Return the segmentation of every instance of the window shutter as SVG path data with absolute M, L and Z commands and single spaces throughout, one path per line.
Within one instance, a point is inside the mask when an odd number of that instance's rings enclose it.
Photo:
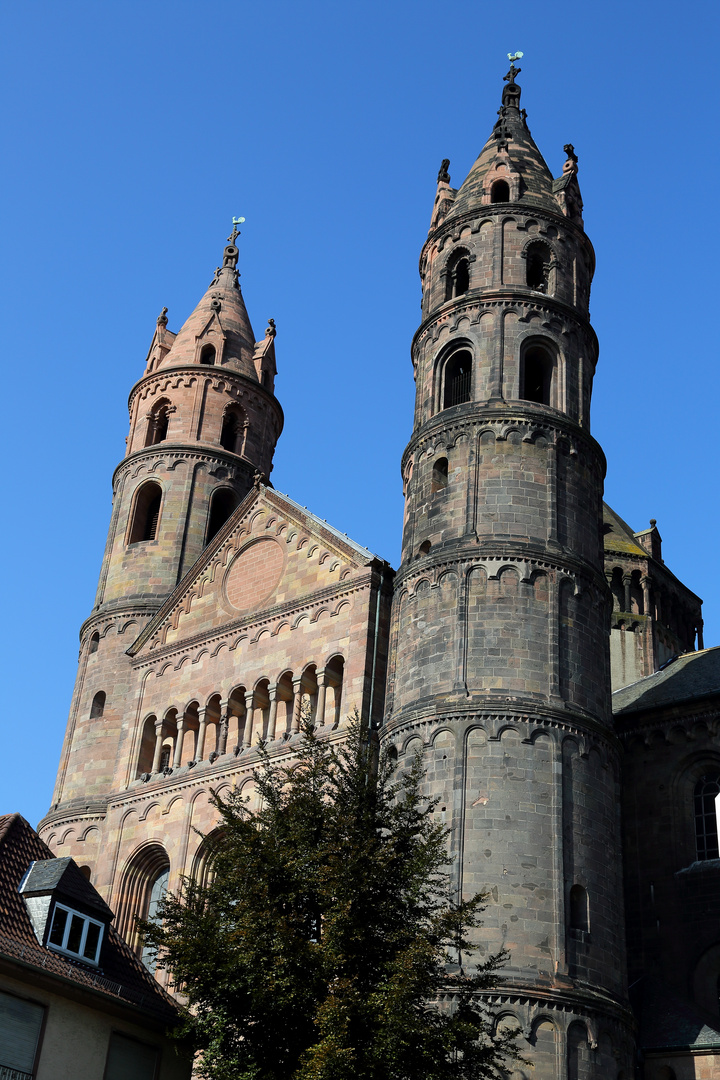
M 29 1079 L 32 1075 L 45 1009 L 41 1006 L 0 991 L 0 1074 L 6 1069 L 15 1071 L 19 1080 L 25 1074 Z
M 107 1062 L 104 1080 L 155 1080 L 159 1056 L 158 1048 L 138 1042 L 131 1038 L 115 1032 L 111 1036 L 108 1052 Z

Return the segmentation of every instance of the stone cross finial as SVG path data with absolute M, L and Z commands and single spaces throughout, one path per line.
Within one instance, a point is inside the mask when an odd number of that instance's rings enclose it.
M 437 179 L 438 183 L 443 182 L 449 183 L 450 179 L 449 171 L 450 159 L 443 159 L 439 170 Z
M 233 229 L 231 235 L 227 238 L 228 242 L 234 245 L 238 235 L 240 235 L 240 231 L 238 230 L 237 225 L 245 222 L 245 217 L 233 217 L 232 219 Z

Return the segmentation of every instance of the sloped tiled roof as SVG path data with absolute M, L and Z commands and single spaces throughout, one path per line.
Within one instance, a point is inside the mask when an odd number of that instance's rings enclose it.
M 616 717 L 649 709 L 656 709 L 689 701 L 720 695 L 720 646 L 681 655 L 662 669 L 628 686 L 618 690 L 613 695 L 613 712 Z
M 80 986 L 133 1003 L 171 1023 L 177 1008 L 173 1000 L 159 985 L 112 926 L 108 930 L 102 949 L 100 969 L 67 959 L 38 943 L 22 897 L 17 889 L 33 861 L 54 860 L 52 853 L 25 819 L 19 813 L 0 815 L 0 955 L 16 959 L 50 974 L 55 974 Z
M 75 863 L 70 857 L 37 860 L 33 863 L 27 876 L 22 885 L 22 896 L 40 895 L 55 892 L 67 900 L 95 910 L 102 916 L 112 919 L 113 913 Z
M 604 536 L 604 546 L 606 551 L 610 551 L 641 556 L 648 558 L 648 553 L 637 541 L 632 530 L 623 519 L 605 503 L 603 503 L 603 520 L 606 530 Z
M 639 1041 L 643 1050 L 686 1049 L 720 1049 L 720 1026 L 691 1003 L 677 996 L 658 981 L 644 978 L 633 995 L 633 1004 L 639 1024 Z

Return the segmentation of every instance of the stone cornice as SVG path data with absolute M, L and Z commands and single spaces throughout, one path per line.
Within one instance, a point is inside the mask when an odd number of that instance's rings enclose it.
M 472 401 L 440 411 L 419 426 L 412 434 L 401 459 L 401 470 L 404 475 L 408 457 L 440 434 L 472 434 L 478 429 L 497 429 L 496 440 L 505 438 L 504 429 L 517 425 L 532 430 L 533 434 L 551 432 L 564 437 L 579 442 L 598 459 L 604 477 L 606 469 L 606 458 L 600 445 L 588 431 L 559 411 L 529 402 L 482 402 Z
M 596 261 L 594 248 L 586 232 L 569 218 L 562 214 L 558 207 L 558 213 L 519 202 L 481 204 L 462 214 L 445 217 L 429 234 L 421 250 L 419 262 L 421 266 L 427 251 L 432 244 L 436 244 L 448 235 L 458 241 L 464 228 L 476 221 L 480 223 L 489 219 L 499 217 L 516 218 L 520 215 L 533 218 L 563 229 L 573 234 L 587 249 L 591 256 L 590 274 L 594 273 Z M 470 230 L 474 233 L 479 231 L 479 227 Z
M 401 733 L 406 737 L 413 733 L 421 734 L 429 729 L 451 726 L 464 732 L 473 727 L 489 728 L 494 733 L 488 736 L 488 741 L 498 741 L 501 730 L 509 726 L 521 725 L 585 739 L 589 736 L 600 741 L 618 758 L 621 752 L 620 740 L 613 729 L 588 713 L 568 707 L 562 711 L 556 707 L 501 698 L 494 702 L 490 698 L 478 703 L 479 692 L 474 692 L 474 701 L 464 706 L 445 704 L 441 713 L 435 704 L 409 706 L 386 718 L 380 731 L 381 742 L 394 739 Z
M 283 409 L 275 396 L 258 382 L 234 370 L 220 366 L 203 366 L 196 364 L 183 364 L 160 369 L 144 376 L 134 384 L 130 391 L 128 399 L 128 409 L 131 410 L 135 398 L 154 383 L 169 382 L 174 376 L 183 378 L 189 375 L 210 380 L 230 382 L 243 387 L 249 392 L 257 393 L 264 402 L 272 407 L 279 414 L 281 431 L 284 421 Z
M 503 566 L 518 564 L 528 564 L 539 569 L 555 571 L 573 578 L 581 577 L 591 580 L 604 594 L 608 592 L 608 586 L 602 566 L 594 567 L 584 560 L 568 552 L 557 552 L 516 539 L 502 540 L 494 537 L 486 540 L 473 537 L 466 537 L 449 545 L 447 550 L 434 549 L 426 556 L 401 565 L 394 580 L 395 594 L 410 580 L 436 575 L 446 569 L 471 568 L 484 563 L 497 563 L 500 570 Z
M 161 602 L 153 604 L 139 603 L 121 603 L 116 607 L 109 609 L 103 607 L 94 611 L 81 625 L 79 635 L 81 642 L 88 632 L 124 619 L 135 618 L 152 618 L 159 609 Z
M 414 335 L 411 344 L 411 356 L 416 367 L 416 347 L 424 336 L 430 332 L 434 323 L 441 321 L 449 321 L 451 316 L 467 315 L 469 309 L 489 309 L 503 307 L 523 307 L 539 314 L 545 314 L 571 321 L 577 325 L 582 332 L 589 335 L 593 343 L 596 363 L 599 349 L 597 336 L 589 320 L 589 314 L 583 315 L 575 307 L 557 299 L 542 294 L 542 298 L 527 287 L 518 286 L 499 290 L 494 288 L 470 290 L 451 302 L 447 302 L 422 321 Z
M 211 462 L 221 461 L 230 468 L 245 470 L 252 481 L 256 466 L 246 458 L 229 452 L 220 447 L 214 448 L 207 444 L 197 443 L 181 443 L 163 442 L 150 447 L 141 448 L 122 460 L 114 470 L 112 478 L 113 491 L 117 480 L 123 471 L 140 461 L 155 458 L 159 461 L 163 458 Z

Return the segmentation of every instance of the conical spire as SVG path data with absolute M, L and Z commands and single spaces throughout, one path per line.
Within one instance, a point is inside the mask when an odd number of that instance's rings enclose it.
M 515 80 L 521 69 L 512 65 L 504 80 L 501 106 L 498 112 L 498 119 L 489 138 L 458 193 L 445 220 L 453 219 L 472 210 L 477 206 L 494 200 L 492 191 L 494 183 L 504 180 L 508 186 L 511 200 L 542 207 L 558 213 L 558 203 L 553 194 L 553 178 L 528 129 L 525 110 L 520 110 L 521 89 Z
M 253 358 L 255 347 L 255 338 L 240 288 L 237 266 L 239 252 L 235 243 L 238 233 L 236 224 L 224 250 L 222 265 L 218 267 L 206 292 L 175 338 L 171 347 L 159 366 L 163 368 L 194 363 L 213 364 L 237 371 L 257 382 L 258 377 Z

